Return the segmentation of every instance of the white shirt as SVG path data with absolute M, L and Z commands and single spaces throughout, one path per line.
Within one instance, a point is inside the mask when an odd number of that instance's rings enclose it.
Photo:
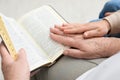
M 106 60 L 101 63 L 96 67 L 88 71 L 76 79 L 77 80 L 120 80 L 120 52 L 116 54 Z

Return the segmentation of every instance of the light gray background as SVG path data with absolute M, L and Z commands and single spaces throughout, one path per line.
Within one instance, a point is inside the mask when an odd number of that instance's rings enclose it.
M 42 5 L 52 5 L 65 19 L 69 22 L 81 22 L 88 21 L 88 20 L 97 18 L 98 15 L 100 11 L 103 6 L 103 4 L 108 0 L 0 0 L 0 12 L 4 13 L 7 16 L 13 17 L 13 18 L 17 19 L 21 16 L 25 14 L 27 12 L 31 10 L 41 6 Z

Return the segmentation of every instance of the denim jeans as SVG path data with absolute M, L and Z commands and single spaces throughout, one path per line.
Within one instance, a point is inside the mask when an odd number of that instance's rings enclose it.
M 104 6 L 102 10 L 99 15 L 99 19 L 104 18 L 102 17 L 106 17 L 103 15 L 107 12 L 114 12 L 118 10 L 120 10 L 120 0 L 111 0 L 107 2 Z
M 106 12 L 117 12 L 115 11 L 120 10 L 120 0 L 111 0 L 106 3 L 105 4 L 102 10 L 99 15 L 99 19 L 93 20 L 91 21 L 98 21 L 105 17 L 106 16 L 104 16 Z M 118 34 L 114 34 L 108 35 L 110 34 L 104 36 L 109 37 L 116 37 L 120 38 L 120 33 L 116 33 Z

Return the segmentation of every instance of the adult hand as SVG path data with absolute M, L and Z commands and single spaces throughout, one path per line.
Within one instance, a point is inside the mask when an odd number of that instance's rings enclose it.
M 0 45 L 0 50 L 2 61 L 2 69 L 4 77 L 5 80 L 30 80 L 30 73 L 28 63 L 26 57 L 25 52 L 22 48 L 18 53 L 17 60 L 15 60 L 11 57 L 6 49 L 2 43 Z
M 105 18 L 106 17 L 111 15 L 116 12 L 106 12 L 105 14 Z
M 74 47 L 72 48 L 66 49 L 63 54 L 69 56 L 77 58 L 91 59 L 94 58 L 106 57 L 110 56 L 114 54 L 120 50 L 120 44 L 119 46 L 120 42 L 120 39 L 116 38 L 104 38 L 106 37 L 97 38 L 85 39 L 78 37 L 73 37 L 73 36 L 71 37 L 62 35 L 54 34 L 56 33 L 50 33 L 50 37 L 57 42 L 67 46 Z M 54 30 L 50 30 L 52 31 L 54 32 Z
M 110 26 L 108 22 L 109 21 L 103 20 L 102 20 L 95 22 L 91 22 L 84 24 L 72 24 L 66 23 L 68 24 L 64 24 L 61 26 L 57 26 L 56 24 L 55 28 L 59 28 L 60 29 L 66 34 L 83 34 L 83 37 L 86 38 L 96 37 L 103 36 L 108 33 L 109 29 L 110 31 Z

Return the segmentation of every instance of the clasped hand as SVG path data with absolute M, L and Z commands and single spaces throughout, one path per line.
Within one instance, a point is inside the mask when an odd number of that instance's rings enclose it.
M 100 22 L 95 22 L 84 24 L 63 24 L 62 26 L 56 25 L 55 26 L 55 27 L 50 29 L 50 37 L 57 42 L 70 47 L 70 48 L 65 50 L 63 53 L 65 55 L 77 58 L 91 59 L 95 58 L 106 57 L 113 55 L 117 50 L 116 48 L 116 50 L 112 50 L 113 46 L 111 46 L 113 41 L 114 41 L 118 40 L 114 38 L 100 37 L 106 34 L 109 30 L 109 24 L 106 24 L 106 22 L 98 21 Z

